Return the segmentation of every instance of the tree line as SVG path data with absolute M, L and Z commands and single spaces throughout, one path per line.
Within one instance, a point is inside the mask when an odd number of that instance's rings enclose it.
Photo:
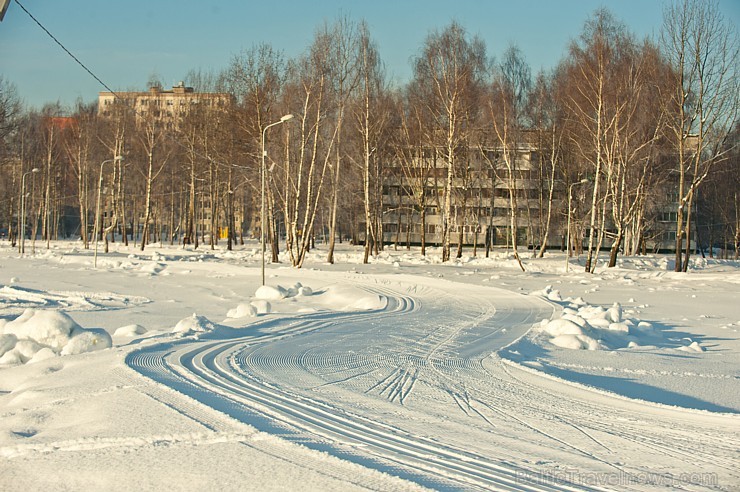
M 518 248 L 526 241 L 540 257 L 559 230 L 566 250 L 585 248 L 587 271 L 594 271 L 597 252 L 608 247 L 612 267 L 620 252 L 631 256 L 642 252 L 655 220 L 675 222 L 676 271 L 685 271 L 694 246 L 721 246 L 740 255 L 740 218 L 738 146 L 738 38 L 734 25 L 722 18 L 715 2 L 681 0 L 665 7 L 663 28 L 657 39 L 639 39 L 606 9 L 595 10 L 554 69 L 533 75 L 521 50 L 512 44 L 494 59 L 483 41 L 456 22 L 428 33 L 412 63 L 412 77 L 402 86 L 391 85 L 367 24 L 344 16 L 320 26 L 305 53 L 290 60 L 267 43 L 236 53 L 226 68 L 216 73 L 190 72 L 185 78 L 197 93 L 227 93 L 229 104 L 195 104 L 173 122 L 157 110 L 144 110 L 122 99 L 101 112 L 96 103 L 79 102 L 72 109 L 49 103 L 40 110 L 25 110 L 12 83 L 0 77 L 0 225 L 15 246 L 25 225 L 26 238 L 47 244 L 60 237 L 79 236 L 85 249 L 95 240 L 134 242 L 142 249 L 156 241 L 214 248 L 220 240 L 230 249 L 248 234 L 268 233 L 274 262 L 283 247 L 293 265 L 300 268 L 316 239 L 326 238 L 329 263 L 334 261 L 335 242 L 348 238 L 365 244 L 365 261 L 383 247 L 384 217 L 389 211 L 386 185 L 395 181 L 414 202 L 412 217 L 421 224 L 423 255 L 426 212 L 433 205 L 440 215 L 442 261 L 462 255 L 464 224 L 474 224 L 477 210 L 505 210 L 510 245 L 523 270 Z M 525 170 L 519 157 L 523 145 L 535 149 Z M 490 180 L 490 196 L 474 192 L 487 186 L 479 181 Z M 521 224 L 526 222 L 529 237 L 520 237 Z M 478 174 L 473 160 L 489 170 Z M 507 191 L 495 198 L 498 185 Z

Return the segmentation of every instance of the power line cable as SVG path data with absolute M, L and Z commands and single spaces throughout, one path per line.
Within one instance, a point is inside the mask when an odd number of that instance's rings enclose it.
M 117 92 L 113 90 L 99 77 L 76 56 L 57 38 L 18 0 L 14 0 L 17 5 L 67 54 L 91 76 L 118 100 L 123 103 L 124 107 L 138 116 L 143 116 L 139 111 L 129 105 L 126 99 L 120 96 Z M 165 132 L 166 137 L 172 141 L 176 145 L 195 155 L 213 163 L 224 166 L 231 166 L 235 168 L 245 168 L 245 166 L 239 166 L 231 164 L 226 164 L 218 161 L 206 155 L 202 154 L 187 147 L 172 136 L 169 132 Z
M 83 63 L 69 50 L 37 19 L 21 4 L 19 0 L 14 0 L 25 13 L 58 45 L 78 64 L 98 82 L 110 92 L 117 96 L 113 90 L 108 87 L 105 83 Z

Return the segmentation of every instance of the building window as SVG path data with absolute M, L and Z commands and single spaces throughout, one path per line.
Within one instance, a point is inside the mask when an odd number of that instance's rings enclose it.
M 676 222 L 677 220 L 677 212 L 663 212 L 659 214 L 658 220 L 661 222 Z

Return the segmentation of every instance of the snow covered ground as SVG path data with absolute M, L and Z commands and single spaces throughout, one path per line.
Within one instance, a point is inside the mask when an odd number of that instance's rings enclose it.
M 626 258 L 615 269 L 598 268 L 595 275 L 584 274 L 574 259 L 566 275 L 562 253 L 526 261 L 526 274 L 505 253 L 441 264 L 436 251 L 423 258 L 415 251 L 390 249 L 364 266 L 359 250 L 344 246 L 329 266 L 319 250 L 300 271 L 283 264 L 268 265 L 267 289 L 261 287 L 256 243 L 236 251 L 150 247 L 144 252 L 118 245 L 93 268 L 92 253 L 72 243 L 59 243 L 21 259 L 8 243 L 0 243 L 0 490 L 196 490 L 221 488 L 236 490 L 571 490 L 679 488 L 694 490 L 738 490 L 740 483 L 740 263 L 695 258 L 690 274 L 673 274 L 669 257 Z

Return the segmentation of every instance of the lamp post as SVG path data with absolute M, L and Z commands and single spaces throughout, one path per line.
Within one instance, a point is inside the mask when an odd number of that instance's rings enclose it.
M 100 164 L 100 168 L 98 188 L 95 217 L 94 236 L 95 245 L 94 246 L 94 268 L 97 268 L 97 261 L 98 241 L 100 213 L 100 205 L 102 185 L 102 180 L 103 168 L 106 163 L 124 160 L 122 156 L 117 156 L 113 158 L 105 160 Z
M 587 183 L 589 180 L 585 178 L 577 182 L 573 183 L 569 186 L 568 199 L 567 231 L 566 234 L 566 243 L 565 268 L 566 274 L 569 270 L 570 244 L 570 237 L 571 215 L 571 210 L 572 190 L 573 186 Z
M 262 150 L 261 171 L 261 222 L 260 226 L 261 232 L 261 272 L 262 286 L 265 285 L 265 214 L 265 187 L 266 177 L 265 156 L 266 158 L 265 141 L 266 131 L 271 127 L 281 124 L 293 118 L 293 114 L 286 114 L 278 121 L 270 124 L 265 127 L 262 132 L 262 137 L 261 146 Z
M 27 172 L 22 175 L 21 192 L 21 236 L 19 246 L 21 256 L 23 256 L 25 252 L 24 244 L 25 236 L 26 208 L 26 200 L 25 181 L 26 177 L 30 174 L 34 174 L 40 172 L 39 168 L 34 168 Z

